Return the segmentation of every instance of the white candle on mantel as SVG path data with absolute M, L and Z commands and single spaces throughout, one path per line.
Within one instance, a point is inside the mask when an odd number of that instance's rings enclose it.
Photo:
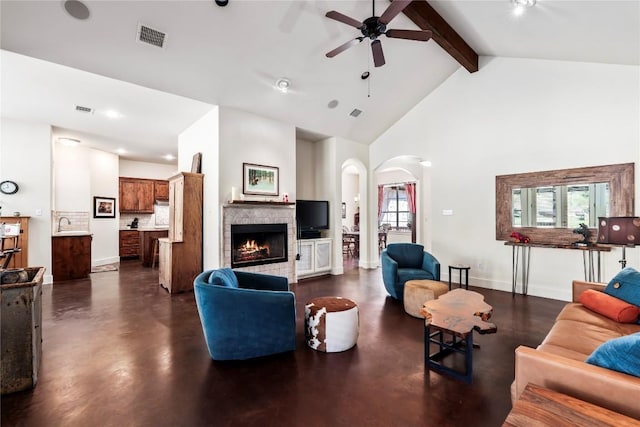
M 238 188 L 236 187 L 232 187 L 231 192 L 231 199 L 232 201 L 236 201 L 239 200 L 239 195 Z

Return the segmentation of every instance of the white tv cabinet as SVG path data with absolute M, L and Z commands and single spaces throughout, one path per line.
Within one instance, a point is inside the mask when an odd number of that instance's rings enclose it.
M 297 278 L 304 278 L 329 273 L 332 267 L 331 263 L 332 257 L 332 238 L 320 238 L 318 239 L 303 239 L 298 241 L 300 258 L 296 263 Z

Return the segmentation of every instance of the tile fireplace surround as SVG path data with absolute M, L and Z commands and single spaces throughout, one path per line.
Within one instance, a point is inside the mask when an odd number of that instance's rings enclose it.
M 295 226 L 295 209 L 293 205 L 279 205 L 266 202 L 262 204 L 227 204 L 223 206 L 223 267 L 231 267 L 231 225 L 244 224 L 287 224 L 288 262 L 283 262 L 238 268 L 236 270 L 276 275 L 287 277 L 290 283 L 297 283 L 295 260 L 296 253 Z

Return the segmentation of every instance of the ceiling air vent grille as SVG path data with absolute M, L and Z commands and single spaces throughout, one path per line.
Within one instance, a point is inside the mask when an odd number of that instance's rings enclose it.
M 350 114 L 350 116 L 354 117 L 358 117 L 362 112 L 362 110 L 360 110 L 356 108 L 356 109 L 353 110 Z
M 167 34 L 155 29 L 149 27 L 142 24 L 138 24 L 138 29 L 137 33 L 138 41 L 144 43 L 152 45 L 157 47 L 164 48 L 166 42 Z
M 93 108 L 77 105 L 75 107 L 75 111 L 90 114 L 91 114 L 95 111 L 94 110 Z

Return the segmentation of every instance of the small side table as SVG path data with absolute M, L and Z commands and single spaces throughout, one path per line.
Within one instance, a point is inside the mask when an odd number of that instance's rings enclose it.
M 461 288 L 463 283 L 462 281 L 463 273 L 464 271 L 465 280 L 464 285 L 465 283 L 465 289 L 468 290 L 468 283 L 470 266 L 461 264 L 454 264 L 449 266 L 449 280 L 448 282 L 450 291 L 452 288 L 452 270 L 459 270 L 459 288 Z

